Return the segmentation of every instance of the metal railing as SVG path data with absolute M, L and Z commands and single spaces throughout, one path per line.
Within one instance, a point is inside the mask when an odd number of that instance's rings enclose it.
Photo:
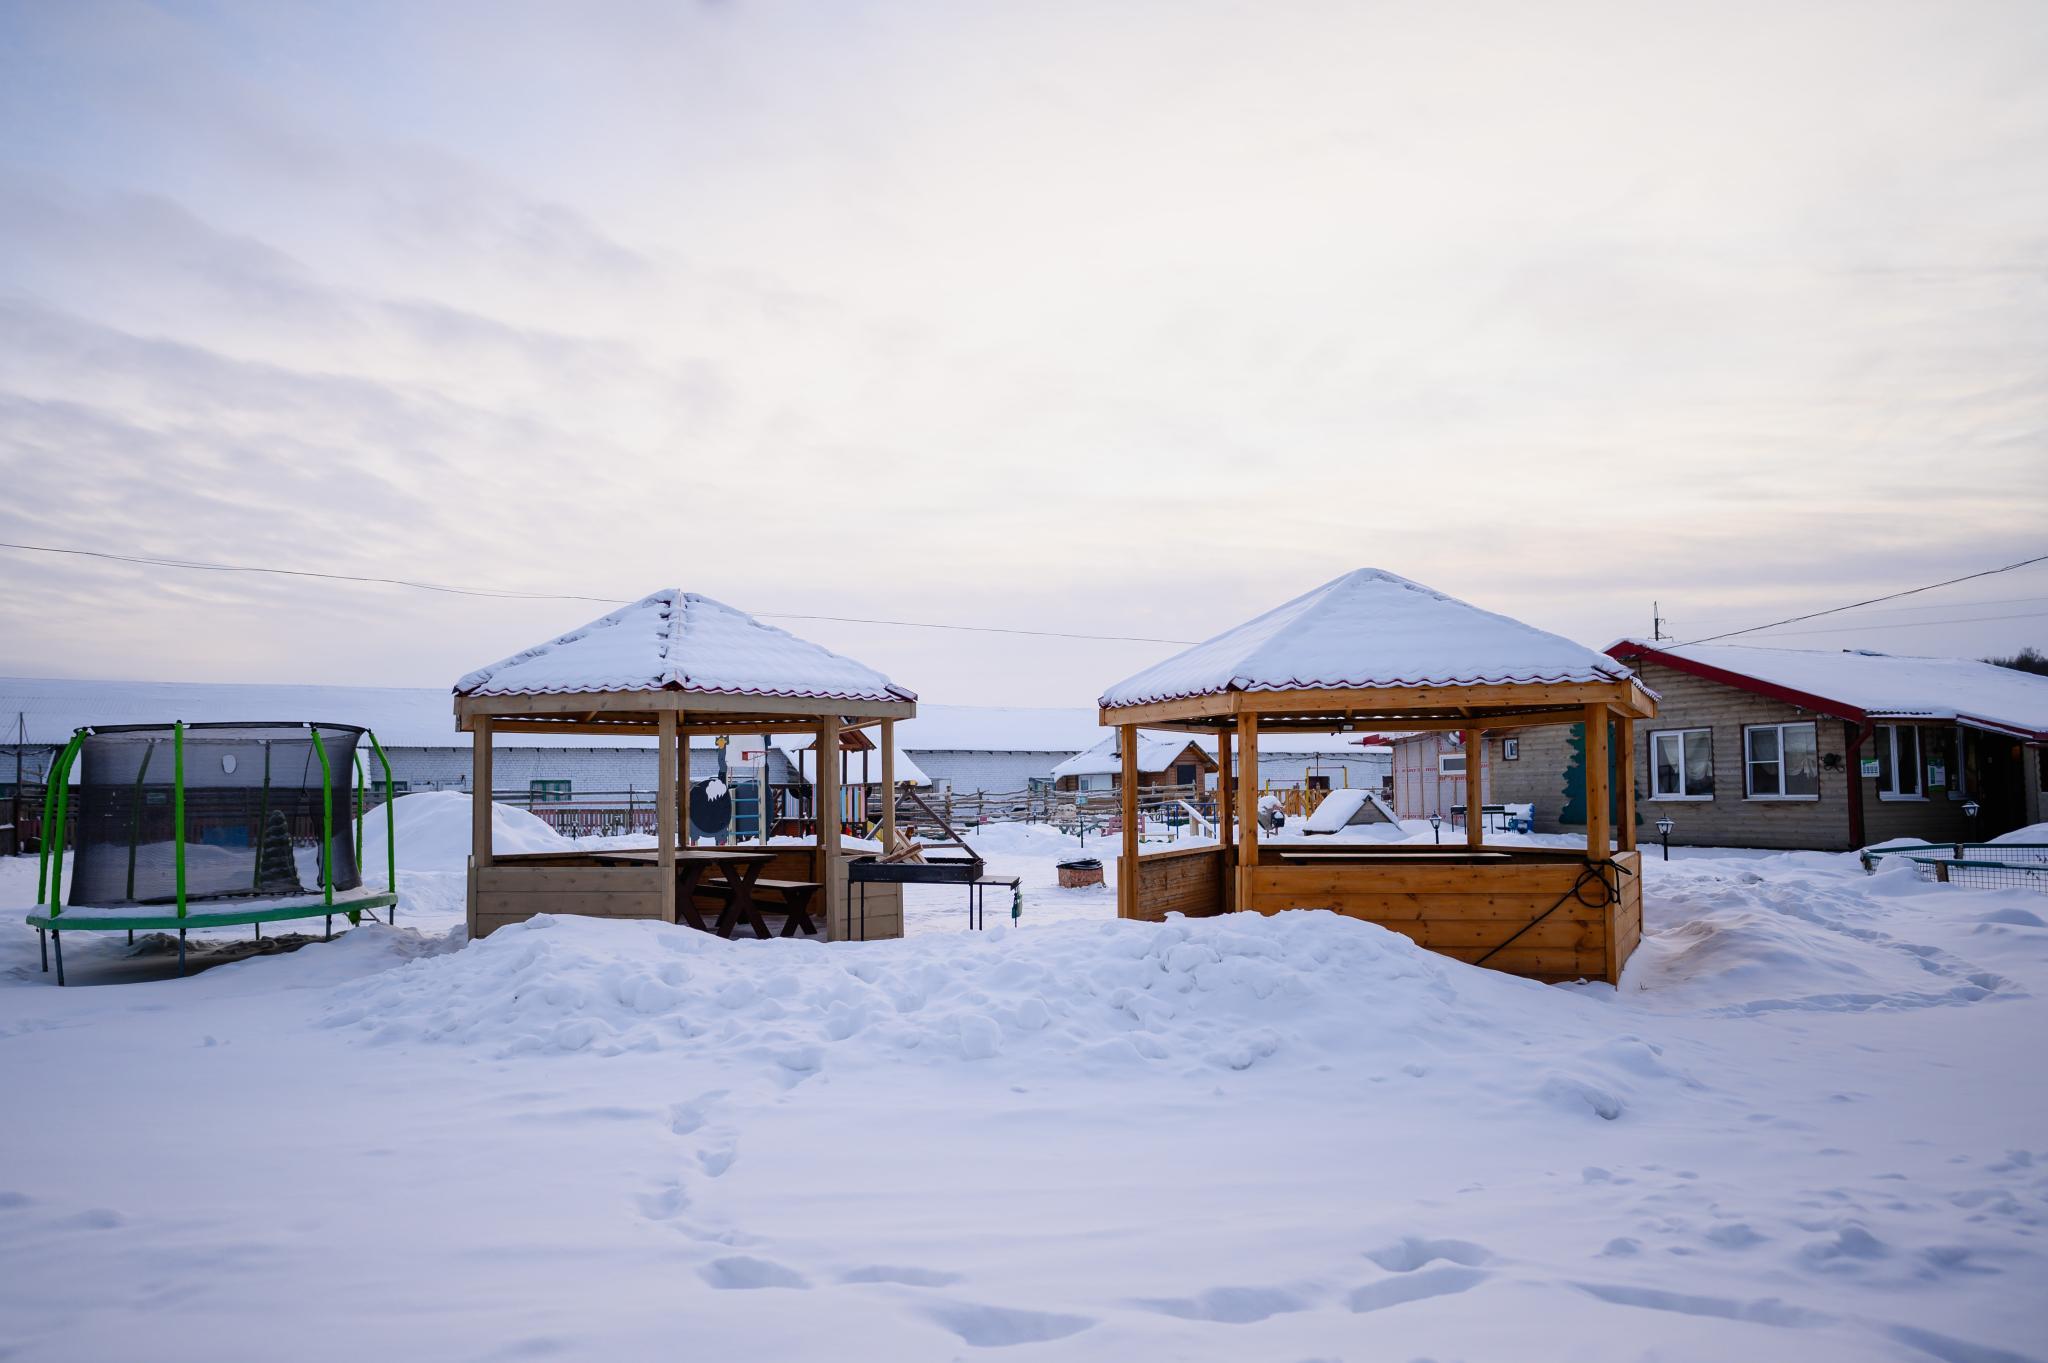
M 2048 843 L 1960 843 L 1918 844 L 1864 850 L 1860 857 L 1866 873 L 1874 873 L 1883 860 L 1896 857 L 1913 863 L 1922 880 L 1975 888 L 2020 888 L 2048 894 Z

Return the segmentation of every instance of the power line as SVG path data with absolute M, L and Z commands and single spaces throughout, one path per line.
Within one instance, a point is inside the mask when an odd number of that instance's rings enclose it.
M 1966 617 L 1942 620 L 1903 621 L 1804 631 L 1787 631 L 1785 635 L 1772 637 L 1801 637 L 1809 635 L 1841 633 L 1858 633 L 1879 630 L 1934 627 L 2029 619 L 2048 618 L 2048 612 L 2033 612 L 1982 617 Z
M 632 598 L 465 587 L 408 579 L 123 554 L 101 551 L 0 541 L 0 549 L 81 557 L 156 567 L 226 573 L 297 577 L 349 583 L 390 586 L 454 595 L 506 600 L 555 601 L 593 603 L 613 607 L 630 604 Z M 752 613 L 771 618 L 1107 642 L 1188 645 L 1199 641 L 1133 636 L 1124 636 L 889 619 L 763 611 Z
M 1845 605 L 1800 615 L 1769 623 L 1725 632 L 1688 641 L 1672 647 L 1685 647 L 1734 637 L 1835 614 L 1965 582 L 2008 572 L 2048 560 L 2048 555 L 2040 555 L 2022 561 Z

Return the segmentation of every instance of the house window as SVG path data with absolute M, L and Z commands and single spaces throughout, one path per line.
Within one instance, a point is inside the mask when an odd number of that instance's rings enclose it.
M 1744 733 L 1747 794 L 1749 799 L 1813 799 L 1818 797 L 1818 758 L 1816 728 L 1812 722 L 1745 727 Z
M 1438 760 L 1440 776 L 1464 776 L 1466 772 L 1466 753 L 1441 753 Z
M 1650 736 L 1651 798 L 1659 800 L 1711 800 L 1714 795 L 1711 729 L 1696 729 L 1653 732 Z
M 1106 773 L 1097 773 L 1080 776 L 1079 788 L 1083 790 L 1107 790 L 1113 788 L 1113 780 L 1111 775 Z
M 1179 764 L 1174 768 L 1175 774 L 1175 785 L 1192 787 L 1197 781 L 1197 768 L 1195 764 Z
M 1923 799 L 1920 731 L 1916 726 L 1883 724 L 1877 727 L 1874 739 L 1879 766 L 1878 783 L 1879 799 Z
M 1306 788 L 1312 790 L 1328 791 L 1330 787 L 1330 777 L 1326 775 L 1306 775 L 1305 780 Z
M 570 780 L 536 780 L 530 781 L 529 792 L 529 803 L 543 803 L 566 802 L 571 798 L 571 790 L 572 784 Z

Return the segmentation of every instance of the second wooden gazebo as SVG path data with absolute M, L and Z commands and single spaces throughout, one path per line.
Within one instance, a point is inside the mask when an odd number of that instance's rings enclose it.
M 472 733 L 474 822 L 467 919 L 472 938 L 541 912 L 683 921 L 696 911 L 678 895 L 701 882 L 678 871 L 680 792 L 687 787 L 687 746 L 691 734 L 814 734 L 818 753 L 838 753 L 842 728 L 880 725 L 881 781 L 894 791 L 894 721 L 914 717 L 916 696 L 875 670 L 703 596 L 670 588 L 463 677 L 453 689 L 457 728 Z M 492 845 L 492 740 L 496 733 L 650 736 L 658 741 L 657 844 L 649 865 L 577 852 L 499 856 Z M 774 847 L 766 875 L 819 888 L 826 937 L 847 937 L 847 875 L 840 847 L 839 762 L 815 763 L 816 844 Z M 884 898 L 897 887 L 885 887 L 861 917 L 866 936 L 898 936 L 901 902 Z M 882 799 L 883 846 L 894 843 L 895 800 Z
M 1362 568 L 1133 676 L 1100 696 L 1100 723 L 1118 728 L 1124 765 L 1118 914 L 1133 919 L 1316 907 L 1371 921 L 1460 959 L 1544 980 L 1616 980 L 1641 936 L 1640 858 L 1634 847 L 1633 789 L 1625 778 L 1610 792 L 1610 751 L 1624 774 L 1632 769 L 1633 721 L 1656 714 L 1656 699 L 1614 658 L 1379 570 Z M 1484 732 L 1554 724 L 1584 725 L 1588 821 L 1585 851 L 1487 845 L 1475 762 L 1463 845 L 1261 842 L 1257 817 L 1259 738 L 1273 733 L 1461 730 L 1474 754 Z M 1214 735 L 1220 749 L 1218 843 L 1143 855 L 1134 760 L 1141 727 Z

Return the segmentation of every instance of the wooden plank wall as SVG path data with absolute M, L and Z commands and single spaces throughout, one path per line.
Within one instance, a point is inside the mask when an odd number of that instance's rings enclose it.
M 1573 861 L 1500 865 L 1333 864 L 1265 863 L 1246 872 L 1250 909 L 1267 914 L 1295 908 L 1322 908 L 1377 924 L 1409 937 L 1418 944 L 1465 961 L 1477 961 L 1572 891 L 1584 863 Z M 1609 978 L 1608 909 L 1584 905 L 1574 896 L 1485 962 L 1489 967 L 1544 981 Z
M 473 937 L 482 938 L 497 928 L 525 920 L 539 913 L 569 913 L 611 918 L 662 919 L 662 874 L 659 867 L 605 867 L 586 861 L 579 866 L 571 859 L 551 859 L 542 865 L 499 862 L 475 869 L 475 901 Z
M 1129 916 L 1152 922 L 1162 922 L 1167 914 L 1176 912 L 1191 917 L 1213 916 L 1229 911 L 1230 883 L 1235 866 L 1235 849 L 1208 846 L 1192 849 L 1152 853 L 1138 857 L 1137 892 Z
M 1618 983 L 1622 969 L 1641 942 L 1643 927 L 1642 855 L 1640 851 L 1617 853 L 1614 860 L 1623 873 L 1619 876 L 1621 901 L 1612 907 L 1614 952 L 1610 967 L 1610 979 Z

